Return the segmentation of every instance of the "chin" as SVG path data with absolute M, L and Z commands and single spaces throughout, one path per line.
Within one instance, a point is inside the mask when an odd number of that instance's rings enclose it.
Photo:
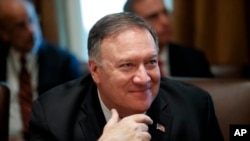
M 130 109 L 125 110 L 128 112 L 119 112 L 119 115 L 122 117 L 124 117 L 136 114 L 145 114 L 146 112 L 149 108 L 150 107 L 137 107 L 139 108 L 134 109 L 136 108 Z
M 151 104 L 152 103 L 149 103 L 145 104 L 139 105 L 137 109 L 136 110 L 137 113 L 144 113 L 150 108 Z

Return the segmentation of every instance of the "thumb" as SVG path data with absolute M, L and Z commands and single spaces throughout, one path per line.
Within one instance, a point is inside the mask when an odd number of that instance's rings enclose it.
M 106 125 L 107 126 L 111 126 L 115 124 L 120 120 L 119 115 L 116 109 L 111 109 L 111 117 L 108 121 Z

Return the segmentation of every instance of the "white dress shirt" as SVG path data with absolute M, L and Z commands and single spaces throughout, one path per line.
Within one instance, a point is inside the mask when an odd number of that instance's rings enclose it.
M 98 96 L 102 110 L 104 114 L 106 121 L 108 121 L 111 117 L 111 112 L 105 105 L 102 100 L 100 96 L 99 90 L 97 90 L 98 94 Z
M 164 76 L 170 76 L 170 71 L 169 56 L 169 50 L 167 46 L 165 47 L 163 47 L 160 54 L 159 53 L 159 58 L 162 62 L 162 67 L 164 74 Z
M 7 78 L 6 80 L 9 86 L 11 94 L 10 96 L 10 100 L 9 127 L 9 136 L 12 137 L 21 137 L 22 135 L 23 127 L 21 118 L 20 107 L 18 98 L 19 84 L 19 80 L 18 76 L 20 72 L 21 67 L 20 60 L 20 54 L 12 48 L 10 48 L 10 51 L 7 58 Z M 25 56 L 27 62 L 26 65 L 28 71 L 30 72 L 31 76 L 32 90 L 33 100 L 35 100 L 38 96 L 37 92 L 38 72 L 37 57 L 37 53 L 33 51 Z

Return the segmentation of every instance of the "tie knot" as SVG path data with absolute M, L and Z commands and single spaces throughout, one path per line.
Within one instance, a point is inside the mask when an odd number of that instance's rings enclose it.
M 27 61 L 26 60 L 25 56 L 21 56 L 20 58 L 20 62 L 22 66 L 25 66 Z

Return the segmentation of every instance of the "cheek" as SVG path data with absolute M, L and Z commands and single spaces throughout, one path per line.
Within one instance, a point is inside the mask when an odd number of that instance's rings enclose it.
M 157 33 L 158 33 L 160 29 L 160 25 L 158 21 L 151 21 L 150 23 L 156 32 Z
M 27 40 L 23 37 L 25 36 L 21 36 L 16 34 L 11 37 L 13 39 L 12 42 L 14 44 L 18 44 L 16 45 L 20 46 L 27 42 Z
M 110 82 L 109 83 L 105 85 L 107 86 L 106 89 L 108 91 L 112 90 L 112 94 L 111 94 L 113 98 L 113 99 L 117 99 L 115 101 L 119 103 L 126 99 L 126 98 L 128 91 L 129 87 L 131 87 L 131 86 L 128 76 L 113 76 L 115 75 L 111 76 L 111 77 L 106 79 L 104 83 Z M 108 81 L 106 80 L 109 79 Z
M 154 71 L 149 73 L 150 77 L 151 77 L 152 85 L 153 85 L 152 88 L 152 93 L 154 94 L 158 93 L 158 91 L 160 83 L 160 71 L 158 70 L 154 70 Z
M 109 94 L 108 96 L 109 98 L 107 99 L 112 99 L 112 101 L 117 104 L 113 104 L 116 105 L 120 105 L 125 99 L 126 98 L 128 85 L 126 77 L 124 77 L 112 75 L 113 76 L 107 77 L 102 79 L 102 86 L 105 92 Z
M 111 80 L 108 82 L 112 82 L 114 87 L 114 88 L 119 89 L 126 89 L 126 85 L 127 85 L 129 81 L 129 77 L 127 76 L 122 75 L 118 74 L 117 75 L 115 74 L 111 76 L 110 76 L 109 80 Z
M 122 74 L 117 71 L 110 69 L 107 68 L 104 72 L 104 70 L 102 70 L 99 72 L 100 80 L 102 84 L 106 85 L 106 87 L 110 87 L 110 88 L 118 90 L 116 89 L 119 89 L 124 88 L 125 82 L 126 84 L 128 80 L 128 76 Z

